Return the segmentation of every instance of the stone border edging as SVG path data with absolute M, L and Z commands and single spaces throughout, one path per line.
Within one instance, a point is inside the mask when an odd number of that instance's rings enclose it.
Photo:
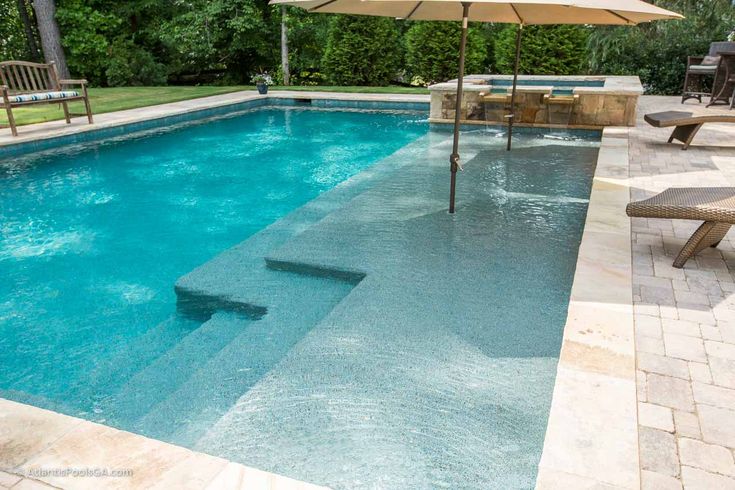
M 544 446 L 537 479 L 536 489 L 603 488 L 640 489 L 634 331 L 632 293 L 631 225 L 624 209 L 629 200 L 629 176 L 628 128 L 609 127 L 604 130 L 573 284 Z

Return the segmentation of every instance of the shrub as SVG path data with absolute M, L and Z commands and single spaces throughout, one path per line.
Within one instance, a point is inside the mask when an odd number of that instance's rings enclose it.
M 399 35 L 395 20 L 386 18 L 362 16 L 340 16 L 333 17 L 329 28 L 327 45 L 322 62 L 322 68 L 329 80 L 338 85 L 368 85 L 373 86 L 386 85 L 395 78 L 400 60 Z
M 459 52 L 461 33 L 461 25 L 457 22 L 428 22 L 423 21 L 412 23 L 406 34 L 406 66 L 413 79 L 427 84 L 439 82 L 458 77 Z M 468 32 L 465 65 L 465 74 L 484 72 L 484 63 L 487 57 L 486 42 L 479 30 L 471 27 Z
M 648 94 L 680 94 L 686 70 L 687 56 L 706 55 L 710 42 L 724 40 L 735 24 L 735 8 L 729 0 L 700 0 L 693 2 L 686 0 L 671 0 L 667 2 L 656 2 L 661 6 L 680 12 L 687 17 L 682 20 L 650 23 L 632 27 L 598 27 L 593 30 L 589 42 L 589 69 L 592 73 L 612 75 L 638 75 Z
M 168 79 L 165 66 L 156 62 L 151 53 L 127 40 L 117 40 L 112 44 L 110 57 L 106 72 L 107 81 L 109 86 L 143 86 L 164 85 Z
M 81 0 L 68 0 L 59 6 L 56 16 L 63 35 L 62 41 L 67 57 L 67 62 L 71 73 L 86 79 L 93 85 L 104 85 L 106 81 L 105 72 L 109 63 L 110 49 L 110 43 L 108 39 L 119 29 L 122 22 L 118 17 L 112 14 L 103 13 L 94 9 Z
M 586 49 L 589 29 L 583 26 L 569 25 L 542 26 L 534 25 L 524 27 L 522 35 L 521 55 L 519 72 L 524 74 L 537 75 L 570 75 L 582 73 L 586 68 Z M 495 60 L 496 68 L 499 73 L 508 74 L 513 73 L 515 63 L 517 26 L 509 25 L 500 31 L 495 43 Z

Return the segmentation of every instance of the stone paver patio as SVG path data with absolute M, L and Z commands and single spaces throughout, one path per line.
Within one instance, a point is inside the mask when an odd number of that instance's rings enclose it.
M 695 222 L 635 218 L 632 223 L 633 275 L 637 369 L 639 433 L 642 489 L 735 489 L 735 297 L 735 233 L 731 232 L 717 249 L 709 249 L 688 262 L 682 271 L 671 266 L 677 252 L 700 223 Z M 642 97 L 639 109 L 639 125 L 630 131 L 630 183 L 632 200 L 642 199 L 672 186 L 735 186 L 735 125 L 710 125 L 703 128 L 688 151 L 682 151 L 680 145 L 665 144 L 670 130 L 652 128 L 642 121 L 643 113 L 667 110 L 690 110 L 698 113 L 729 112 L 722 108 L 706 109 L 696 103 L 681 105 L 678 98 Z

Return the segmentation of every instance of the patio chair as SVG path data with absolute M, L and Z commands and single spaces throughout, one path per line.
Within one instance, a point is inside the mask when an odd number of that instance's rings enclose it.
M 658 113 L 648 114 L 644 116 L 645 121 L 655 127 L 663 128 L 668 127 L 676 127 L 667 142 L 670 143 L 675 139 L 684 143 L 682 150 L 687 150 L 695 136 L 705 123 L 735 123 L 735 115 L 719 114 L 715 114 L 696 116 L 689 112 L 677 111 L 667 111 Z
M 82 99 L 85 105 L 86 113 L 89 123 L 93 124 L 93 117 L 88 96 L 86 80 L 60 80 L 54 63 L 45 64 L 20 61 L 8 61 L 0 63 L 0 90 L 2 97 L 0 104 L 6 111 L 10 128 L 14 137 L 18 135 L 12 108 L 45 103 L 61 103 L 67 125 L 71 123 L 68 102 Z M 69 86 L 79 85 L 79 90 L 68 90 Z
M 682 103 L 689 99 L 696 98 L 701 104 L 702 100 L 702 96 L 711 96 L 713 92 L 705 90 L 705 81 L 710 77 L 714 80 L 719 68 L 720 62 L 719 52 L 726 52 L 735 51 L 735 42 L 712 42 L 707 56 L 692 56 L 688 57 L 684 86 L 682 94 Z
M 729 105 L 731 101 L 731 97 L 735 88 L 735 46 L 732 51 L 719 53 L 719 61 L 718 66 L 713 83 L 712 94 L 710 101 L 706 107 L 721 104 Z
M 696 253 L 709 247 L 717 247 L 735 221 L 735 187 L 703 187 L 701 188 L 670 188 L 659 194 L 648 199 L 628 204 L 626 214 L 631 217 L 695 220 L 704 221 L 684 245 L 673 263 L 674 268 L 682 268 L 688 260 Z

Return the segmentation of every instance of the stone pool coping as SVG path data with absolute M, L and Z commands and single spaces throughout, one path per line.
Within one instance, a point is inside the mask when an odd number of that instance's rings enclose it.
M 640 486 L 632 285 L 631 224 L 624 211 L 629 199 L 628 173 L 629 169 L 628 128 L 610 128 L 604 130 L 573 284 L 544 446 L 537 479 L 537 489 L 595 488 L 636 489 Z
M 537 488 L 570 488 L 600 486 L 606 488 L 640 488 L 633 327 L 630 223 L 623 211 L 628 199 L 628 130 L 624 128 L 605 128 L 603 135 L 572 291 L 545 441 L 537 481 Z M 138 475 L 144 487 L 180 485 L 184 488 L 224 488 L 322 488 L 246 467 L 218 458 L 101 425 L 0 398 L 0 466 L 24 470 L 35 464 L 55 468 L 62 466 L 85 467 L 110 467 L 123 463 L 140 468 Z M 70 125 L 57 121 L 22 128 L 20 137 L 0 136 L 0 146 L 33 141 L 193 112 L 264 98 L 302 98 L 388 102 L 428 102 L 429 96 L 404 95 L 284 92 L 261 96 L 254 92 L 242 92 L 99 115 L 97 125 L 85 125 L 79 118 Z M 95 487 L 95 479 L 60 480 L 55 476 L 37 478 L 50 484 L 76 487 Z
M 77 418 L 0 398 L 0 487 L 5 488 L 6 483 L 22 488 L 146 488 L 261 490 L 317 490 L 326 488 L 259 470 L 173 445 Z M 120 472 L 118 476 L 75 476 L 54 473 L 73 470 L 77 471 Z

